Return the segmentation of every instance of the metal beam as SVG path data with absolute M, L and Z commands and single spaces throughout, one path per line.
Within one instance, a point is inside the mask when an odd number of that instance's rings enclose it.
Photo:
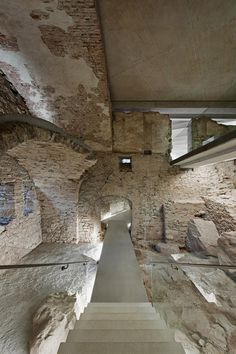
M 149 112 L 158 112 L 162 114 L 166 114 L 173 118 L 189 118 L 201 116 L 208 116 L 214 118 L 236 118 L 236 101 L 120 101 L 112 100 L 112 108 L 114 112 L 119 111 L 123 112 L 126 111 Z
M 171 160 L 171 165 L 179 166 L 182 168 L 193 168 L 206 165 L 224 161 L 236 159 L 236 130 L 235 130 L 217 139 L 212 142 L 198 148 L 172 161 Z

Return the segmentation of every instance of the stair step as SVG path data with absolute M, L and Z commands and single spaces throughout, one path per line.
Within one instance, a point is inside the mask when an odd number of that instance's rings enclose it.
M 59 349 L 58 354 L 145 354 L 185 354 L 185 352 L 180 344 L 175 342 L 163 343 L 164 342 L 154 343 L 147 342 L 145 343 L 129 343 L 123 342 L 117 343 L 97 343 L 62 343 Z
M 83 320 L 156 320 L 160 319 L 159 315 L 156 313 L 95 313 L 90 313 L 84 312 L 86 313 L 81 314 L 80 319 Z
M 104 306 L 102 307 L 92 307 L 88 306 L 85 310 L 84 312 L 87 313 L 156 313 L 156 311 L 154 307 L 137 307 L 131 306 L 109 307 Z
M 128 303 L 124 302 L 92 302 L 87 305 L 90 307 L 126 307 L 124 306 L 130 307 L 134 306 L 135 307 L 152 307 L 152 304 L 149 302 L 141 302 L 143 303 L 136 302 L 132 302 Z
M 67 342 L 130 342 L 128 343 L 135 342 L 170 342 L 175 341 L 174 337 L 175 331 L 167 329 L 155 330 L 145 330 L 141 329 L 123 330 L 125 329 L 119 330 L 86 330 L 76 329 L 70 331 L 67 338 Z
M 109 329 L 113 330 L 124 329 L 130 330 L 128 329 L 166 329 L 167 327 L 164 321 L 160 319 L 150 320 L 125 320 L 127 321 L 119 320 L 116 321 L 112 320 L 95 320 L 93 321 L 89 320 L 85 320 L 79 319 L 81 320 L 77 321 L 76 320 L 75 329 L 87 329 L 85 330 L 96 329 L 105 330 Z

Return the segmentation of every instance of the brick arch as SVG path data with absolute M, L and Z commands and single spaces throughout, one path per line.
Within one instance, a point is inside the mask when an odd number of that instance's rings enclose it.
M 29 115 L 18 114 L 14 114 L 10 115 L 2 115 L 0 118 L 0 151 L 5 152 L 8 150 L 13 148 L 19 144 L 21 144 L 30 140 L 36 140 L 44 142 L 50 142 L 60 143 L 68 146 L 75 151 L 81 153 L 88 153 L 92 154 L 91 148 L 85 144 L 79 139 L 72 135 L 66 133 L 61 129 L 49 122 Z
M 18 164 L 26 170 L 33 181 L 37 191 L 37 196 L 39 200 L 41 213 L 42 238 L 44 242 L 62 242 L 77 243 L 79 239 L 77 226 L 78 210 L 77 206 L 79 188 L 84 172 L 96 162 L 93 157 L 92 151 L 79 140 L 71 135 L 66 134 L 58 128 L 47 122 L 46 123 L 28 116 L 20 117 L 15 116 L 9 117 L 0 120 L 0 150 L 3 154 L 7 154 L 16 160 Z
M 78 226 L 80 238 L 80 241 L 85 242 L 95 242 L 103 236 L 101 228 L 101 219 L 96 210 L 96 204 L 99 199 L 104 198 L 108 198 L 113 195 L 117 198 L 125 198 L 129 201 L 133 209 L 134 204 L 131 195 L 117 185 L 113 185 L 113 191 L 106 187 L 112 180 L 117 167 L 117 158 L 110 160 L 108 153 L 105 159 L 103 154 L 97 154 L 97 162 L 87 173 L 80 187 L 79 193 L 78 210 Z

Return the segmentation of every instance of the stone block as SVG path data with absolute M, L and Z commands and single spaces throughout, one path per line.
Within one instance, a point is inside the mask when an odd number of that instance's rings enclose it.
M 186 242 L 186 246 L 189 251 L 194 252 L 202 252 L 213 255 L 217 255 L 217 244 L 219 237 L 219 235 L 215 225 L 212 221 L 204 220 L 201 218 L 194 218 L 189 222 Z
M 158 243 L 154 246 L 154 247 L 156 251 L 161 253 L 165 255 L 177 254 L 181 251 L 179 251 L 179 247 L 175 244 L 165 243 L 160 243 L 162 242 Z
M 220 263 L 235 263 L 236 255 L 236 231 L 232 231 L 230 232 L 225 232 L 218 240 L 218 245 L 220 248 L 219 253 L 219 257 Z

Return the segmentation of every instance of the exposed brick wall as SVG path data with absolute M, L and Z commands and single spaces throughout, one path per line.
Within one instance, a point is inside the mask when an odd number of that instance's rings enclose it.
M 15 159 L 6 154 L 1 154 L 0 159 L 0 184 L 10 183 L 13 185 L 14 209 L 13 217 L 10 222 L 5 225 L 0 226 L 0 244 L 1 248 L 0 259 L 1 264 L 15 263 L 16 262 L 42 242 L 41 227 L 41 219 L 39 203 L 37 197 L 34 183 L 25 169 L 17 163 Z M 30 212 L 26 212 L 25 195 L 25 187 L 30 186 L 30 195 L 32 206 Z M 0 206 L 0 217 L 3 209 Z
M 78 212 L 77 208 L 78 198 L 78 191 L 80 183 L 80 179 L 86 169 L 93 165 L 95 161 L 85 159 L 87 154 L 80 154 L 61 144 L 52 142 L 29 141 L 19 145 L 7 152 L 17 159 L 20 165 L 24 166 L 35 183 L 40 204 L 42 221 L 42 234 L 44 242 L 70 242 L 74 243 L 78 242 L 77 229 L 77 222 Z
M 97 230 L 99 230 L 99 221 L 96 214 L 94 206 L 97 199 L 107 195 L 115 195 L 127 198 L 132 202 L 133 220 L 132 237 L 149 240 L 156 240 L 162 238 L 162 223 L 160 211 L 160 206 L 170 200 L 184 199 L 190 202 L 194 199 L 199 199 L 207 195 L 212 196 L 229 192 L 233 187 L 233 178 L 235 167 L 233 162 L 222 163 L 216 166 L 210 166 L 194 169 L 194 171 L 182 171 L 177 168 L 170 166 L 167 158 L 162 155 L 156 154 L 151 155 L 131 154 L 133 162 L 133 172 L 119 172 L 119 158 L 120 154 L 116 153 L 98 154 L 97 157 L 98 162 L 88 172 L 84 181 L 81 186 L 79 196 L 79 229 L 81 241 L 89 241 L 96 237 Z M 223 178 L 227 173 L 227 179 Z
M 68 132 L 74 134 L 96 150 L 103 151 L 111 150 L 111 125 L 110 102 L 108 90 L 104 50 L 98 14 L 95 0 L 66 0 L 21 2 L 21 10 L 17 15 L 17 23 L 25 23 L 22 27 L 16 26 L 15 15 L 15 9 L 18 5 L 18 0 L 3 3 L 2 9 L 4 16 L 1 23 L 2 28 L 10 29 L 10 35 L 6 38 L 0 34 L 0 49 L 4 49 L 4 54 L 1 59 L 0 66 L 9 79 L 26 101 L 31 113 L 35 116 L 52 122 L 63 128 Z
M 68 137 L 23 123 L 6 123 L 0 125 L 0 153 L 6 152 L 17 160 L 20 166 L 27 171 L 34 183 L 39 201 L 41 215 L 42 237 L 44 242 L 77 242 L 77 217 L 78 189 L 80 185 L 80 180 L 85 170 L 92 166 L 95 162 L 90 152 Z
M 12 85 L 7 79 L 1 70 L 0 71 L 0 115 L 3 114 L 19 113 L 21 114 L 25 113 L 29 113 L 29 111 L 24 100 L 23 99 L 18 93 Z M 1 36 L 0 34 L 0 47 L 1 45 Z

